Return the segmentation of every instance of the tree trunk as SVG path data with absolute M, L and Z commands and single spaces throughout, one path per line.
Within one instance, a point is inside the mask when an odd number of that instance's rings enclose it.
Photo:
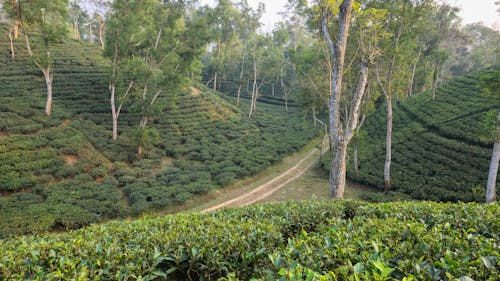
M 339 25 L 336 44 L 334 44 L 330 36 L 328 28 L 328 15 L 326 9 L 322 11 L 322 19 L 321 23 L 323 34 L 328 45 L 331 57 L 333 60 L 333 65 L 331 89 L 331 94 L 329 104 L 330 128 L 330 137 L 333 142 L 333 146 L 335 149 L 335 155 L 332 161 L 332 166 L 330 172 L 330 182 L 331 196 L 335 198 L 343 198 L 345 186 L 346 158 L 347 145 L 341 136 L 343 134 L 342 129 L 340 115 L 340 98 L 347 41 L 347 37 L 349 32 L 350 19 L 353 2 L 352 0 L 344 0 L 341 5 L 338 20 Z
M 332 167 L 329 180 L 330 186 L 330 196 L 333 198 L 338 198 L 340 199 L 344 197 L 344 193 L 346 181 L 346 166 L 347 144 L 343 141 L 337 143 L 335 150 L 334 158 L 332 160 Z
M 46 115 L 49 116 L 51 115 L 52 97 L 52 88 L 53 76 L 50 71 L 50 66 L 46 69 L 42 70 L 46 82 L 47 94 L 46 108 L 45 111 Z
M 432 91 L 432 100 L 434 100 L 436 96 L 436 92 L 438 81 L 438 62 L 435 62 L 435 64 L 433 70 Z
M 255 109 L 255 104 L 254 100 L 256 100 L 257 90 L 257 68 L 255 58 L 254 59 L 253 68 L 254 72 L 254 76 L 252 92 L 251 105 L 250 111 L 249 114 L 249 118 L 251 118 Z
M 354 143 L 353 146 L 353 158 L 355 173 L 357 177 L 359 173 L 358 153 L 358 148 L 357 143 Z
M 240 73 L 239 80 L 239 84 L 237 96 L 237 100 L 236 104 L 239 105 L 240 99 L 241 90 L 243 81 L 242 81 L 244 73 L 245 60 L 246 56 L 246 42 L 245 40 L 243 48 L 242 61 Z
M 280 81 L 281 87 L 284 95 L 285 105 L 285 109 L 287 113 L 288 111 L 288 93 L 286 88 L 282 77 L 281 76 Z
M 93 37 L 93 33 L 92 22 L 94 21 L 89 21 L 89 42 L 92 46 L 94 42 Z
M 20 23 L 19 20 L 16 19 L 14 25 L 14 38 L 17 39 L 18 39 L 19 33 L 19 27 Z
M 421 55 L 421 48 L 418 53 L 417 57 L 415 60 L 413 64 L 411 77 L 410 79 L 410 83 L 409 87 L 408 96 L 412 96 L 413 94 L 413 87 L 415 78 L 416 70 L 417 65 Z
M 274 98 L 275 94 L 275 85 L 276 84 L 272 83 L 272 95 Z
M 315 126 L 316 128 L 317 122 L 316 113 L 316 109 L 313 105 L 312 109 L 313 121 L 314 128 Z
M 79 27 L 78 19 L 75 15 L 75 17 L 73 17 L 73 23 L 74 35 L 74 39 L 76 40 L 80 40 L 80 36 Z
M 112 113 L 112 137 L 115 142 L 118 138 L 118 128 L 117 130 L 118 124 L 118 116 L 116 108 L 115 98 L 116 92 L 116 86 L 114 82 L 111 82 L 110 88 L 111 90 L 111 96 L 110 100 Z
M 500 110 L 499 113 L 496 127 L 495 142 L 491 160 L 490 165 L 487 185 L 486 196 L 486 203 L 493 203 L 496 199 L 496 182 L 499 165 L 500 157 L 500 144 L 499 140 L 500 136 L 497 135 L 500 133 Z
M 386 95 L 387 109 L 387 116 L 386 139 L 386 157 L 384 167 L 384 192 L 388 193 L 391 183 L 390 174 L 391 160 L 392 148 L 391 150 L 392 142 L 392 133 L 393 121 L 392 98 L 390 95 Z
M 219 73 L 215 72 L 214 77 L 213 92 L 216 93 L 217 89 L 217 78 L 218 74 Z
M 100 22 L 99 25 L 99 38 L 101 46 L 101 50 L 102 48 L 104 51 L 105 46 L 104 37 L 103 38 L 105 24 L 104 22 Z
M 21 25 L 21 30 L 22 28 L 23 35 L 25 39 L 26 46 L 29 56 L 32 57 L 33 55 L 30 44 L 30 41 L 27 33 L 25 29 L 23 24 L 19 24 Z
M 15 52 L 13 43 L 12 30 L 13 29 L 9 29 L 8 34 L 10 46 L 11 56 L 12 60 L 16 59 L 15 58 Z

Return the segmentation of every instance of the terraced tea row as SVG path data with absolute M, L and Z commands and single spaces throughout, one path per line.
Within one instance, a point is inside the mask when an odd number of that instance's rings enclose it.
M 406 193 L 417 199 L 452 201 L 482 201 L 484 192 L 493 143 L 480 138 L 478 129 L 483 125 L 486 114 L 490 111 L 499 109 L 500 99 L 496 97 L 488 97 L 482 94 L 478 81 L 483 72 L 478 72 L 453 80 L 438 89 L 436 99 L 432 100 L 429 93 L 418 95 L 394 106 L 394 117 L 392 189 Z M 385 152 L 385 109 L 383 108 L 369 115 L 364 130 L 366 137 L 360 146 L 360 170 L 357 176 L 351 164 L 349 172 L 351 178 L 366 184 L 383 188 L 383 175 Z

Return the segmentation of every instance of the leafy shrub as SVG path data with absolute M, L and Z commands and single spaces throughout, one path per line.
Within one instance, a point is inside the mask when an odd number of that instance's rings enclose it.
M 179 280 L 218 280 L 247 280 L 253 277 L 268 280 L 294 277 L 298 280 L 310 275 L 315 280 L 461 280 L 497 280 L 500 276 L 498 245 L 500 225 L 498 221 L 499 204 L 446 204 L 423 202 L 371 204 L 353 201 L 307 202 L 257 206 L 203 214 L 184 214 L 159 218 L 145 218 L 134 222 L 119 221 L 93 226 L 63 234 L 0 240 L 0 278 L 42 280 L 54 278 L 68 279 L 73 278 L 100 280 L 137 278 Z

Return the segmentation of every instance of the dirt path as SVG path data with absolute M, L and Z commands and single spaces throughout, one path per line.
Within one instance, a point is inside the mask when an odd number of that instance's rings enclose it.
M 203 209 L 202 212 L 208 212 L 227 207 L 246 206 L 259 202 L 270 196 L 285 186 L 300 177 L 315 164 L 318 160 L 320 152 L 317 148 L 314 148 L 295 165 L 279 175 L 248 192 L 219 204 Z

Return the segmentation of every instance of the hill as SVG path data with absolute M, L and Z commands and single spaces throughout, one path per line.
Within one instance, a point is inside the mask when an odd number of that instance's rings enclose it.
M 117 221 L 93 226 L 63 234 L 0 240 L 0 279 L 18 279 L 41 280 L 54 279 L 97 280 L 214 280 L 249 280 L 252 276 L 264 280 L 330 280 L 498 280 L 500 276 L 498 245 L 500 229 L 498 204 L 480 205 L 476 203 L 443 204 L 426 202 L 369 204 L 353 201 L 287 203 L 240 208 L 202 214 L 196 213 L 175 215 L 161 218 L 147 218 L 134 221 Z
M 483 95 L 478 84 L 479 78 L 484 72 L 476 72 L 452 80 L 438 89 L 436 99 L 432 100 L 430 93 L 416 95 L 394 104 L 394 119 L 391 178 L 392 191 L 404 192 L 415 199 L 446 201 L 484 201 L 485 189 L 493 145 L 492 141 L 481 139 L 479 130 L 483 125 L 486 115 L 500 107 L 500 99 Z M 381 108 L 368 116 L 365 124 L 361 131 L 362 139 L 359 144 L 359 175 L 354 171 L 353 164 L 349 165 L 348 176 L 355 181 L 384 189 L 383 175 L 385 155 L 385 140 L 386 108 Z
M 259 103 L 256 118 L 249 120 L 246 116 L 247 105 L 235 106 L 233 98 L 191 88 L 173 97 L 162 97 L 163 112 L 149 124 L 159 131 L 159 141 L 141 157 L 137 156 L 132 138 L 140 120 L 127 103 L 120 119 L 119 129 L 121 134 L 118 143 L 111 140 L 111 118 L 106 77 L 108 69 L 99 49 L 84 43 L 68 40 L 54 51 L 55 62 L 53 114 L 50 118 L 44 116 L 45 86 L 41 73 L 28 59 L 20 39 L 16 44 L 16 60 L 12 61 L 7 49 L 0 49 L 0 216 L 0 236 L 74 228 L 111 218 L 132 215 L 181 203 L 200 193 L 227 185 L 237 179 L 256 173 L 306 144 L 317 133 L 296 106 L 285 112 L 284 106 L 271 99 Z

